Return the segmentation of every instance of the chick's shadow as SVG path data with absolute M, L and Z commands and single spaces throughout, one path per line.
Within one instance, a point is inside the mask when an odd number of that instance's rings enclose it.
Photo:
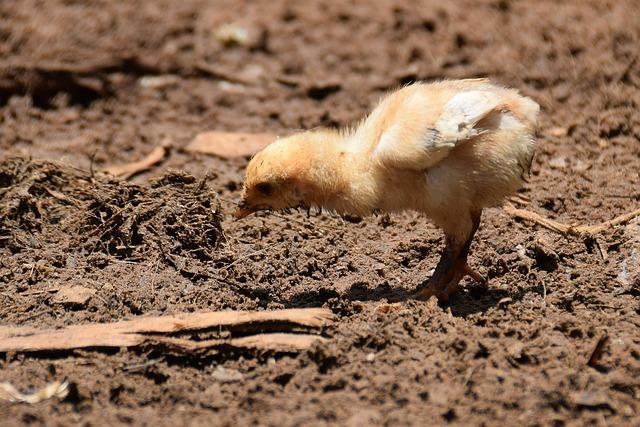
M 356 281 L 341 293 L 336 289 L 325 287 L 318 289 L 310 289 L 296 295 L 285 302 L 288 307 L 317 306 L 326 303 L 329 299 L 336 298 L 352 301 L 371 302 L 385 300 L 390 303 L 400 303 L 414 299 L 415 290 L 390 285 L 386 280 L 373 286 L 365 281 Z M 438 304 L 445 309 L 449 307 L 453 316 L 465 318 L 476 313 L 485 312 L 493 307 L 509 305 L 522 299 L 525 294 L 532 292 L 543 292 L 536 286 L 529 287 L 512 291 L 501 289 L 492 288 L 490 284 L 486 286 L 477 285 L 472 283 L 467 283 L 445 303 Z

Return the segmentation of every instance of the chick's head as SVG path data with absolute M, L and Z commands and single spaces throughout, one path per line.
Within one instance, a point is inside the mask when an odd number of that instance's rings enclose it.
M 268 146 L 252 158 L 247 168 L 242 198 L 238 208 L 235 213 L 235 218 L 242 218 L 254 212 L 261 210 L 280 210 L 289 208 L 305 206 L 305 195 L 307 187 L 303 178 L 304 170 L 308 167 L 312 153 L 308 138 L 301 134 L 278 140 Z

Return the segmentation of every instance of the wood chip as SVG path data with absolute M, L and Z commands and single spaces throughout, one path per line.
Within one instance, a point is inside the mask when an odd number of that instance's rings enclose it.
M 507 351 L 508 355 L 514 359 L 519 359 L 523 356 L 524 352 L 524 345 L 523 343 L 518 341 L 507 347 Z
M 142 88 L 149 89 L 163 89 L 168 87 L 175 86 L 180 82 L 180 77 L 176 75 L 160 75 L 158 76 L 151 75 L 147 76 L 144 76 L 139 79 L 138 83 Z
M 523 195 L 517 195 L 509 198 L 509 202 L 510 201 L 517 204 L 526 206 L 530 204 L 530 199 L 527 197 Z
M 565 156 L 558 156 L 549 160 L 548 165 L 553 169 L 565 169 L 567 166 L 567 161 Z
M 587 363 L 588 366 L 594 367 L 598 366 L 600 360 L 606 348 L 609 341 L 609 336 L 605 333 L 598 341 Z
M 142 160 L 122 165 L 115 165 L 104 169 L 103 172 L 111 175 L 125 179 L 128 179 L 137 174 L 147 170 L 163 161 L 168 155 L 170 151 L 170 144 L 162 144 L 154 149 L 153 151 Z
M 265 133 L 240 133 L 211 131 L 198 134 L 193 140 L 185 149 L 188 152 L 202 153 L 216 156 L 227 159 L 241 157 L 247 157 L 253 155 L 277 139 L 277 135 Z
M 402 303 L 381 303 L 375 307 L 374 312 L 377 314 L 387 314 L 399 311 L 402 307 Z
M 91 298 L 97 291 L 77 285 L 73 285 L 71 286 L 65 286 L 60 288 L 53 298 L 53 302 L 66 306 L 85 306 Z
M 5 382 L 0 383 L 0 399 L 9 401 L 10 402 L 17 402 L 35 404 L 53 397 L 60 399 L 64 399 L 68 394 L 68 388 L 69 384 L 65 381 L 55 381 L 48 384 L 43 388 L 32 393 L 22 393 L 14 386 L 11 383 Z
M 588 408 L 614 409 L 610 398 L 605 393 L 597 391 L 583 391 L 581 392 L 577 391 L 569 394 L 569 400 L 576 406 Z
M 238 45 L 243 46 L 247 44 L 249 39 L 249 33 L 247 29 L 237 24 L 231 23 L 225 23 L 216 27 L 213 32 L 213 37 L 225 45 Z
M 222 383 L 226 383 L 239 382 L 243 380 L 243 374 L 237 370 L 233 369 L 224 368 L 222 365 L 218 365 L 211 376 L 217 381 Z
M 548 134 L 552 136 L 557 137 L 566 136 L 569 130 L 565 127 L 557 126 L 558 127 L 553 127 L 548 130 Z
M 238 348 L 253 348 L 269 350 L 297 350 L 310 347 L 314 342 L 323 339 L 315 335 L 305 334 L 262 334 L 222 340 L 194 341 L 162 335 L 176 332 L 226 328 L 245 331 L 263 330 L 267 326 L 271 329 L 289 330 L 299 328 L 321 328 L 334 317 L 329 309 L 316 308 L 255 312 L 232 311 L 189 313 L 156 317 L 140 317 L 129 320 L 112 323 L 98 323 L 68 326 L 60 329 L 35 331 L 30 327 L 0 327 L 0 352 L 16 352 L 66 350 L 97 347 L 125 347 L 136 346 L 147 343 L 157 343 L 170 345 L 187 350 L 233 347 Z
M 606 261 L 608 258 L 608 250 L 606 246 L 602 240 L 596 237 L 595 239 L 594 239 L 597 250 L 603 261 Z
M 500 299 L 497 304 L 499 306 L 507 305 L 512 302 L 513 302 L 513 299 L 510 297 L 505 297 L 501 299 Z

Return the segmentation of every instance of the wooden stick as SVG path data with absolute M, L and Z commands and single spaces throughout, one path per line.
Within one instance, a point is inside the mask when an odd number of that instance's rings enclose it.
M 125 347 L 136 346 L 144 343 L 176 340 L 179 346 L 187 348 L 194 345 L 183 342 L 189 340 L 177 338 L 166 339 L 163 335 L 183 331 L 195 331 L 216 328 L 229 328 L 247 330 L 273 329 L 290 330 L 297 327 L 310 328 L 320 328 L 328 323 L 333 317 L 331 310 L 319 308 L 291 309 L 274 311 L 252 312 L 233 311 L 217 312 L 186 313 L 171 316 L 149 317 L 141 317 L 130 320 L 111 323 L 98 323 L 82 325 L 74 325 L 58 329 L 37 331 L 30 327 L 0 327 L 0 352 L 14 352 L 60 350 L 65 350 L 94 347 Z M 248 347 L 254 342 L 247 337 L 224 340 L 225 345 Z M 287 345 L 279 336 L 273 336 L 275 345 Z M 269 342 L 265 337 L 256 342 L 264 348 L 268 347 Z M 222 341 L 212 341 L 209 345 L 213 347 L 224 345 Z
M 548 229 L 563 235 L 589 236 L 593 236 L 613 227 L 627 222 L 640 215 L 640 209 L 618 216 L 611 220 L 595 225 L 567 225 L 544 217 L 534 212 L 517 208 L 510 204 L 503 205 L 503 208 L 507 213 L 515 217 L 531 221 Z

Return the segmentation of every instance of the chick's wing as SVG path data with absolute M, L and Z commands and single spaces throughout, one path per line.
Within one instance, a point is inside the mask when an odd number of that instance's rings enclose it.
M 373 158 L 389 167 L 421 170 L 429 168 L 448 156 L 453 148 L 485 132 L 479 123 L 492 112 L 502 109 L 504 105 L 500 96 L 489 90 L 465 90 L 460 92 L 442 91 L 416 90 L 400 98 L 379 106 L 383 110 L 378 116 L 378 136 L 372 152 Z

